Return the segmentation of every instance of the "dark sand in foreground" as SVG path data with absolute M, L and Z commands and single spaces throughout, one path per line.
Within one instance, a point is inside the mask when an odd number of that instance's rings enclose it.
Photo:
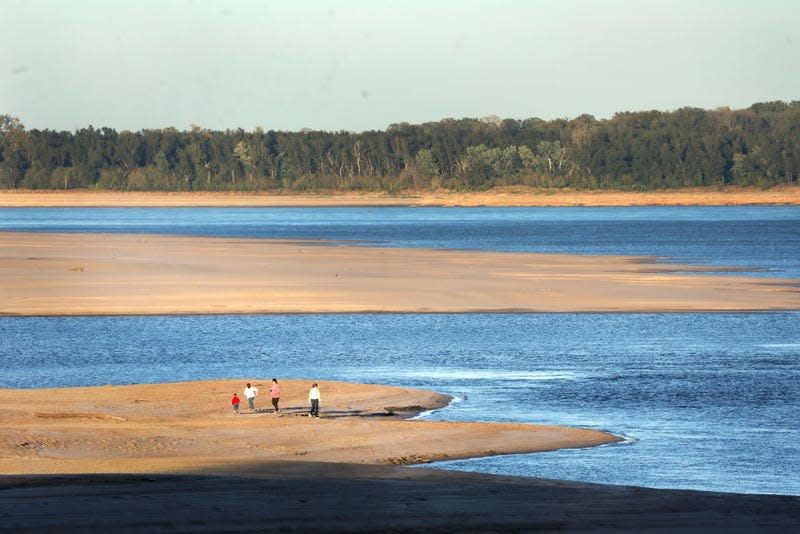
M 292 463 L 268 465 L 261 474 L 255 466 L 245 475 L 101 475 L 0 478 L 0 530 L 39 532 L 140 532 L 144 531 L 255 532 L 503 532 L 690 532 L 705 533 L 758 532 L 791 533 L 800 527 L 800 497 L 725 494 L 594 485 L 527 478 L 504 477 L 401 467 Z

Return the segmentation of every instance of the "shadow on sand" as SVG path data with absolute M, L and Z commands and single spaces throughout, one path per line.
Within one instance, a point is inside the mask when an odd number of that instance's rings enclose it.
M 0 479 L 0 522 L 4 531 L 102 531 L 125 532 L 156 531 L 304 531 L 327 532 L 383 531 L 404 532 L 562 531 L 643 532 L 788 532 L 797 527 L 800 514 L 800 497 L 744 495 L 621 487 L 388 466 L 296 462 L 226 465 L 201 475 L 128 475 L 10 476 Z

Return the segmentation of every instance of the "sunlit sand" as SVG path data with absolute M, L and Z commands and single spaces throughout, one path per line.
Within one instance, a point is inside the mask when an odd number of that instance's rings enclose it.
M 404 419 L 425 410 L 443 408 L 450 398 L 433 392 L 377 385 L 364 385 L 318 380 L 323 396 L 320 419 L 308 417 L 309 405 L 307 396 L 312 380 L 282 380 L 281 412 L 274 413 L 267 395 L 270 380 L 234 380 L 86 388 L 1 390 L 0 415 L 4 428 L 0 443 L 0 473 L 9 474 L 117 472 L 191 472 L 245 464 L 293 461 L 395 465 L 421 463 L 433 460 L 593 446 L 620 440 L 609 434 L 592 430 L 516 424 L 442 422 Z M 245 404 L 236 415 L 229 404 L 233 392 L 242 393 L 245 382 L 252 382 L 263 395 L 256 398 L 256 412 L 250 413 Z
M 395 312 L 616 312 L 774 310 L 800 309 L 800 293 L 797 280 L 702 274 L 705 268 L 654 263 L 652 259 L 619 257 L 329 246 L 322 242 L 116 234 L 60 234 L 0 232 L 0 315 L 176 314 Z
M 394 196 L 381 193 L 325 193 L 291 194 L 267 192 L 257 194 L 204 192 L 122 192 L 91 190 L 45 191 L 8 190 L 0 191 L 0 207 L 94 207 L 98 206 L 117 207 L 163 207 L 206 206 L 210 207 L 259 206 L 447 206 L 656 206 L 681 205 L 710 206 L 715 205 L 800 204 L 800 186 L 785 186 L 765 190 L 731 187 L 723 189 L 705 188 L 647 192 L 540 190 L 522 187 L 500 187 L 489 191 L 460 193 L 448 192 L 413 191 Z

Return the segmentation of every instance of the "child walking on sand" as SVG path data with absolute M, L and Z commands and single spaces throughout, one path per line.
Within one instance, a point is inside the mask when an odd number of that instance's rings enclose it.
M 239 411 L 240 400 L 236 393 L 234 393 L 231 402 L 233 409 L 234 413 L 238 415 Z
M 272 379 L 273 382 L 270 393 L 271 393 L 271 398 L 275 413 L 277 413 L 280 411 L 278 405 L 281 394 L 280 386 L 275 378 Z

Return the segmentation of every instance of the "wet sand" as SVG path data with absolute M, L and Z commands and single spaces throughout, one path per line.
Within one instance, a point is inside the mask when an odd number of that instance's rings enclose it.
M 800 309 L 800 280 L 707 275 L 702 272 L 715 269 L 654 263 L 652 258 L 485 252 L 328 246 L 324 242 L 113 234 L 59 234 L 0 232 L 0 315 L 199 314 L 264 313 L 421 312 L 632 312 L 778 310 Z
M 269 192 L 256 194 L 238 193 L 192 192 L 171 193 L 161 192 L 122 192 L 87 190 L 50 191 L 0 190 L 0 207 L 168 207 L 199 206 L 216 207 L 251 206 L 255 207 L 318 206 L 588 206 L 650 206 L 683 205 L 711 206 L 716 205 L 800 204 L 800 186 L 784 186 L 767 190 L 733 187 L 721 188 L 694 188 L 678 190 L 643 192 L 547 190 L 519 187 L 500 187 L 484 192 L 455 193 L 448 192 L 412 191 L 393 196 L 381 193 L 327 193 L 289 194 Z
M 322 381 L 322 418 L 305 417 L 308 380 L 283 380 L 282 413 L 265 411 L 268 380 L 251 378 L 234 380 L 68 389 L 0 390 L 0 475 L 0 531 L 179 531 L 452 532 L 585 530 L 596 532 L 787 532 L 798 525 L 800 498 L 644 489 L 418 469 L 396 465 L 437 459 L 597 445 L 615 440 L 614 436 L 591 430 L 493 423 L 457 423 L 403 420 L 422 409 L 444 406 L 449 398 L 428 391 Z M 256 413 L 232 414 L 229 395 L 243 388 L 246 380 L 260 388 Z

